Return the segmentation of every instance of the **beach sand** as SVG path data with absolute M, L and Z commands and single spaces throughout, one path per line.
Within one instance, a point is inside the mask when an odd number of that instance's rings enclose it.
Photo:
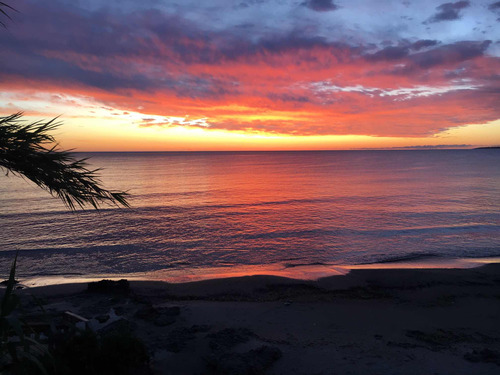
M 297 280 L 273 276 L 254 276 L 209 280 L 179 284 L 149 281 L 130 281 L 130 293 L 94 293 L 87 291 L 87 284 L 68 284 L 25 289 L 18 292 L 27 300 L 31 294 L 42 300 L 47 315 L 54 316 L 70 311 L 89 319 L 94 330 L 128 327 L 145 342 L 151 356 L 151 369 L 158 374 L 466 374 L 500 374 L 500 264 L 491 264 L 471 269 L 373 269 L 353 270 L 348 275 L 327 277 L 314 281 Z M 33 303 L 26 311 L 34 312 L 37 308 Z

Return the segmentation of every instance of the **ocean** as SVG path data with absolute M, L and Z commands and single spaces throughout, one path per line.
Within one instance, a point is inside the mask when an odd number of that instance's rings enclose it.
M 77 157 L 88 157 L 92 168 L 101 168 L 101 179 L 107 188 L 129 191 L 131 208 L 104 207 L 100 210 L 69 212 L 60 201 L 24 179 L 10 175 L 0 175 L 0 272 L 6 275 L 15 254 L 19 251 L 18 276 L 26 279 L 82 277 L 135 277 L 165 279 L 187 276 L 223 273 L 228 270 L 286 269 L 294 271 L 307 266 L 339 267 L 349 265 L 400 262 L 428 259 L 437 260 L 500 257 L 500 149 L 479 150 L 334 151 L 286 152 L 176 152 L 154 153 L 78 153 Z

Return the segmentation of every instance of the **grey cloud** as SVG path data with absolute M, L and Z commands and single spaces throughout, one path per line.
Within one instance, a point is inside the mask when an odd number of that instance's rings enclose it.
M 409 52 L 409 48 L 404 46 L 389 46 L 377 52 L 372 54 L 366 55 L 366 58 L 371 61 L 385 61 L 398 60 L 403 58 L 407 56 Z
M 446 45 L 427 51 L 414 54 L 410 56 L 410 60 L 416 65 L 421 68 L 428 68 L 439 65 L 449 63 L 455 63 L 468 60 L 477 57 L 482 56 L 492 41 L 487 40 L 487 41 L 478 42 L 474 41 L 462 41 Z
M 488 10 L 489 9 L 492 11 L 500 11 L 500 1 L 493 3 L 488 6 Z
M 424 40 L 419 40 L 413 43 L 412 44 L 410 48 L 415 51 L 421 50 L 421 49 L 434 46 L 438 44 L 438 41 L 436 40 L 430 40 L 426 39 Z
M 462 63 L 484 55 L 488 47 L 492 42 L 488 40 L 484 41 L 463 41 L 444 45 L 440 45 L 434 48 L 409 54 L 400 60 L 397 66 L 379 71 L 377 70 L 367 73 L 367 76 L 373 76 L 381 73 L 399 76 L 413 76 L 425 80 L 425 74 L 427 74 L 429 69 L 436 68 L 446 68 L 442 75 L 448 79 L 461 78 L 473 75 L 478 78 L 477 74 L 470 69 L 466 69 Z M 387 61 L 396 60 L 397 55 L 397 50 L 389 54 L 385 49 L 364 58 L 370 61 Z M 396 47 L 402 50 L 399 52 L 402 56 L 405 47 Z
M 438 149 L 459 148 L 465 148 L 472 147 L 472 145 L 468 144 L 443 144 L 439 145 L 426 145 L 410 146 L 398 147 L 394 147 L 394 149 Z
M 430 18 L 427 22 L 431 23 L 436 22 L 458 20 L 461 16 L 460 11 L 465 8 L 470 6 L 470 1 L 459 1 L 452 3 L 445 3 L 435 8 L 439 11 L 435 15 Z
M 304 2 L 303 1 L 302 5 L 312 10 L 320 12 L 332 11 L 338 9 L 338 5 L 334 4 L 332 0 L 308 0 Z
M 272 100 L 277 100 L 286 102 L 299 103 L 307 103 L 311 102 L 311 98 L 303 95 L 287 94 L 282 94 L 272 93 L 265 96 Z
M 17 54 L 16 59 L 8 59 L 4 61 L 0 73 L 0 80 L 6 79 L 11 76 L 23 77 L 23 79 L 39 79 L 43 81 L 55 81 L 67 84 L 73 84 L 94 87 L 108 91 L 122 92 L 122 90 L 133 89 L 145 91 L 174 91 L 179 97 L 202 98 L 215 98 L 230 94 L 235 95 L 238 90 L 238 85 L 233 82 L 205 75 L 197 76 L 186 74 L 173 76 L 164 70 L 161 75 L 145 72 L 136 72 L 132 69 L 128 74 L 116 70 L 114 65 L 101 64 L 101 71 L 88 70 L 70 62 L 44 56 L 35 52 Z

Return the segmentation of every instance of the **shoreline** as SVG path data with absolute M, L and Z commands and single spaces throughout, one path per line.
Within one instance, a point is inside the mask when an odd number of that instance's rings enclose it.
M 68 284 L 22 289 L 18 293 L 27 300 L 33 295 L 44 301 L 46 314 L 56 317 L 68 310 L 88 319 L 97 332 L 117 325 L 128 327 L 146 344 L 151 357 L 151 367 L 154 374 L 234 374 L 257 373 L 273 375 L 290 374 L 412 374 L 432 373 L 441 374 L 497 374 L 500 368 L 500 327 L 497 322 L 500 311 L 500 264 L 487 264 L 476 268 L 456 269 L 354 269 L 346 275 L 325 277 L 317 280 L 301 280 L 269 275 L 246 276 L 179 283 L 156 281 L 130 281 L 130 293 L 88 292 L 86 283 Z M 104 323 L 97 322 L 103 316 L 109 319 Z M 33 312 L 37 307 L 33 303 L 28 311 Z M 262 367 L 255 371 L 255 363 Z
M 103 274 L 83 276 L 67 275 L 41 276 L 20 278 L 21 285 L 28 287 L 37 287 L 70 283 L 84 283 L 106 279 L 115 280 L 124 279 L 136 281 L 154 281 L 172 283 L 180 283 L 250 276 L 274 276 L 306 281 L 313 281 L 325 277 L 346 275 L 354 270 L 369 269 L 465 269 L 479 267 L 485 264 L 493 264 L 500 263 L 500 257 L 466 258 L 448 258 L 422 257 L 414 260 L 393 261 L 387 262 L 348 265 L 308 264 L 283 264 L 230 266 L 194 269 L 170 269 L 145 273 Z

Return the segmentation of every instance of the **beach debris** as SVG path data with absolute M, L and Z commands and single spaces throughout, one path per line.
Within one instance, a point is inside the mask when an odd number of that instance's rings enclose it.
M 213 353 L 206 359 L 209 373 L 230 375 L 263 374 L 266 369 L 282 356 L 282 351 L 278 348 L 265 345 L 242 353 L 233 351 L 236 346 L 249 342 L 252 339 L 258 339 L 257 335 L 247 328 L 242 327 L 240 328 L 226 328 L 206 336 L 209 340 L 209 347 Z
M 177 328 L 173 330 L 167 335 L 166 340 L 162 343 L 166 350 L 170 352 L 177 353 L 183 350 L 186 346 L 188 341 L 195 339 L 197 333 L 208 332 L 212 328 L 208 325 L 194 325 L 190 327 Z
M 180 313 L 180 307 L 178 306 L 170 306 L 166 307 L 162 307 L 158 308 L 158 309 L 161 314 L 174 316 L 178 316 Z
M 65 311 L 64 313 L 64 317 L 73 323 L 80 322 L 88 323 L 89 320 L 77 314 L 70 311 Z
M 120 318 L 120 319 L 113 321 L 97 331 L 101 336 L 105 336 L 119 334 L 131 334 L 135 331 L 136 325 L 132 322 L 124 318 Z
M 135 317 L 145 320 L 153 320 L 159 314 L 157 309 L 151 305 L 148 305 L 141 308 L 135 313 Z
M 464 354 L 464 359 L 468 360 L 468 361 L 477 363 L 481 362 L 490 363 L 494 363 L 500 367 L 500 352 L 486 348 L 482 350 L 478 351 L 479 350 L 473 350 L 472 352 Z
M 190 330 L 195 333 L 202 333 L 207 332 L 212 328 L 210 325 L 204 324 L 200 324 L 202 325 L 194 325 L 190 327 Z
M 402 342 L 388 341 L 386 344 L 387 346 L 392 347 L 397 347 L 405 349 L 426 348 L 425 347 L 425 346 L 407 342 Z
M 249 375 L 262 374 L 270 367 L 274 364 L 274 362 L 281 358 L 282 354 L 281 350 L 277 347 L 265 346 L 260 347 L 244 353 L 238 353 L 226 352 L 216 356 L 214 355 L 208 358 L 207 364 L 209 369 L 212 373 L 224 375 Z
M 453 344 L 465 342 L 478 342 L 478 338 L 472 335 L 463 333 L 459 333 L 447 330 L 442 329 L 438 329 L 431 332 L 425 332 L 417 330 L 410 330 L 406 331 L 406 336 L 427 344 L 433 349 L 437 349 L 443 347 L 448 347 Z
M 63 315 L 64 319 L 68 322 L 72 324 L 78 329 L 84 330 L 85 329 L 90 329 L 90 320 L 70 311 L 65 311 Z
M 130 291 L 130 286 L 128 280 L 123 279 L 116 281 L 105 279 L 97 282 L 89 282 L 87 285 L 87 291 L 93 293 L 103 293 L 124 294 L 128 294 Z
M 227 328 L 220 331 L 207 335 L 210 340 L 209 345 L 211 349 L 216 351 L 231 348 L 241 343 L 244 343 L 257 336 L 254 332 L 246 328 Z
M 126 310 L 124 306 L 116 306 L 112 308 L 112 309 L 117 316 L 121 316 L 124 315 Z
M 167 326 L 172 324 L 176 321 L 176 317 L 175 316 L 165 315 L 159 315 L 153 322 L 153 323 L 155 326 L 162 327 Z
M 100 314 L 102 315 L 97 315 L 95 318 L 98 322 L 102 324 L 103 323 L 107 322 L 110 318 L 111 317 L 107 314 Z
M 144 320 L 152 322 L 155 325 L 161 327 L 169 325 L 175 322 L 177 317 L 180 313 L 180 309 L 178 306 L 156 307 L 148 305 L 141 308 L 136 312 L 135 317 Z

